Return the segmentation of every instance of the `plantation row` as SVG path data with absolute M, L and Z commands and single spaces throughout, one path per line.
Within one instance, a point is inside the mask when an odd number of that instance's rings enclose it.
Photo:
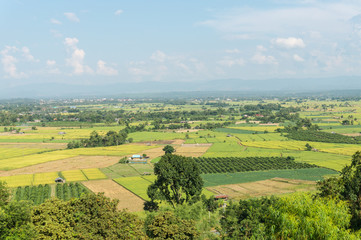
M 51 196 L 51 187 L 47 184 L 43 185 L 33 186 L 19 187 L 17 188 L 14 197 L 14 199 L 18 201 L 23 200 L 28 200 L 32 201 L 35 205 L 43 203 L 45 200 L 50 198 Z
M 225 173 L 242 172 L 251 171 L 270 170 L 291 169 L 295 169 L 314 168 L 319 166 L 306 163 L 295 162 L 293 157 L 247 157 L 243 158 L 235 157 L 220 157 L 210 158 L 200 157 L 198 158 L 194 158 L 200 167 L 201 173 Z
M 286 136 L 291 139 L 303 141 L 325 142 L 328 143 L 337 143 L 356 144 L 360 144 L 361 142 L 361 137 L 353 137 L 341 135 L 342 134 L 323 132 L 319 131 L 305 130 L 299 130 L 297 131 L 289 131 L 287 135 Z
M 65 183 L 67 184 L 57 184 L 56 187 L 56 197 L 63 200 L 68 200 L 72 198 L 76 198 L 80 197 L 82 193 L 86 193 L 90 191 L 89 190 L 81 184 L 77 183 L 69 183 L 71 184 Z

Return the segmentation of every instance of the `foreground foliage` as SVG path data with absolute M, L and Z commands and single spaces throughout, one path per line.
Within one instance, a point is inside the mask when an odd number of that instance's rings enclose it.
M 346 202 L 327 198 L 314 198 L 309 194 L 300 193 L 280 198 L 266 198 L 246 200 L 242 200 L 237 204 L 232 204 L 226 208 L 226 211 L 221 219 L 222 233 L 224 239 L 359 239 L 347 229 L 350 222 L 351 216 L 348 211 L 348 206 Z
M 145 235 L 142 230 L 143 223 L 139 218 L 134 215 L 124 211 L 117 211 L 117 201 L 108 199 L 102 194 L 92 194 L 88 195 L 83 195 L 79 198 L 68 201 L 64 201 L 57 199 L 52 199 L 39 206 L 34 207 L 32 215 L 32 222 L 38 235 L 36 239 L 143 239 Z

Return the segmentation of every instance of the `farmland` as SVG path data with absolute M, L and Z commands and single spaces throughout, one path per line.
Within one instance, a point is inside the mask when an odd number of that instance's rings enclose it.
M 91 104 L 76 103 L 73 107 L 63 103 L 56 106 L 52 103 L 43 107 L 54 117 L 50 118 L 37 111 L 38 121 L 15 122 L 0 128 L 0 179 L 13 189 L 13 199 L 30 199 L 37 204 L 47 198 L 50 186 L 51 196 L 67 199 L 80 196 L 82 192 L 105 192 L 106 196 L 119 199 L 118 209 L 127 208 L 133 211 L 141 211 L 143 203 L 148 200 L 147 188 L 156 178 L 153 171 L 154 165 L 162 158 L 164 145 L 173 145 L 176 154 L 194 158 L 199 165 L 205 185 L 204 193 L 208 196 L 213 194 L 224 193 L 235 199 L 261 196 L 262 186 L 270 186 L 267 194 L 278 194 L 314 190 L 314 181 L 339 173 L 345 165 L 350 164 L 351 156 L 361 149 L 357 141 L 360 132 L 361 104 L 357 101 L 349 101 L 347 105 L 339 104 L 325 111 L 315 99 L 300 103 L 295 100 L 285 99 L 281 102 L 264 98 L 262 103 L 255 100 L 188 100 L 178 106 L 165 102 L 151 102 L 141 101 L 132 103 L 122 102 Z M 111 132 L 127 131 L 124 144 L 111 146 L 67 148 L 68 142 L 86 140 L 94 131 L 102 137 Z M 306 125 L 294 133 L 285 131 L 297 125 L 300 119 L 312 125 L 318 125 L 319 130 L 311 132 Z M 147 156 L 146 162 L 142 164 L 127 163 L 126 159 L 133 155 Z M 66 183 L 62 185 L 55 185 L 54 180 L 58 177 L 65 179 Z M 250 189 L 255 188 L 253 192 L 243 192 L 236 189 Z M 325 105 L 337 104 L 333 102 L 321 101 Z M 19 118 L 31 114 L 24 112 Z M 286 110 L 280 116 L 279 109 Z M 310 181 L 298 184 L 294 181 L 302 181 Z M 278 178 L 287 179 L 282 181 L 274 180 Z M 306 148 L 306 144 L 311 146 L 311 150 Z M 264 110 L 270 106 L 275 108 Z

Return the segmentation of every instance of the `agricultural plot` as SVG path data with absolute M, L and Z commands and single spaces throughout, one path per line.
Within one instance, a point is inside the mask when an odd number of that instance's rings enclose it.
M 143 200 L 134 194 L 123 187 L 112 180 L 108 179 L 109 180 L 101 180 L 84 182 L 83 185 L 93 192 L 95 193 L 104 192 L 105 196 L 114 199 L 118 199 L 119 201 L 117 208 L 121 210 L 122 209 L 127 209 L 133 212 L 134 211 L 141 211 L 143 210 L 144 202 Z
M 208 189 L 219 194 L 223 194 L 227 195 L 232 199 L 238 200 L 239 199 L 245 199 L 253 197 L 257 197 L 282 194 L 291 193 L 299 191 L 312 191 L 316 190 L 316 183 L 311 181 L 297 180 L 279 178 L 270 179 L 248 183 L 234 184 L 217 186 L 213 187 L 208 187 Z
M 14 158 L 17 157 L 21 157 L 33 154 L 45 152 L 46 151 L 45 149 L 31 148 L 23 148 L 19 149 L 15 148 L 4 148 L 2 145 L 0 148 L 0 161 L 4 159 Z
M 183 155 L 183 156 L 196 157 L 202 156 L 208 149 L 211 146 L 182 146 L 177 148 L 176 149 L 176 154 Z
M 83 169 L 82 172 L 84 173 L 88 180 L 92 180 L 103 179 L 107 178 L 105 174 L 98 169 L 97 168 L 93 168 L 91 169 Z
M 0 160 L 0 170 L 9 170 L 38 164 L 46 162 L 54 161 L 71 157 L 76 156 L 74 155 L 69 155 L 61 154 L 61 149 L 60 151 L 48 152 L 40 154 L 35 154 L 29 155 L 22 157 L 17 157 Z
M 80 181 L 86 181 L 87 179 L 86 177 L 81 170 L 69 170 L 67 171 L 63 171 L 61 172 L 61 176 L 63 176 L 67 182 Z
M 59 154 L 63 154 L 63 155 L 67 154 L 71 156 L 83 155 L 84 156 L 122 156 L 134 154 L 139 153 L 146 150 L 154 148 L 156 148 L 159 146 L 148 146 L 144 144 L 126 144 L 122 145 L 105 147 L 85 148 L 70 149 L 59 151 L 55 151 L 51 153 L 55 155 Z
M 143 177 L 128 177 L 124 178 L 117 178 L 113 180 L 144 200 L 148 201 L 150 200 L 147 194 L 147 188 L 152 182 Z
M 226 173 L 256 171 L 270 170 L 289 169 L 314 168 L 318 166 L 305 163 L 295 162 L 294 158 L 288 157 L 258 157 L 238 158 L 234 157 L 214 158 L 210 158 L 200 157 L 198 158 L 194 158 L 199 165 L 202 173 Z
M 50 198 L 51 196 L 51 188 L 49 185 L 45 184 L 46 185 L 30 186 L 22 187 L 18 187 L 15 191 L 13 198 L 13 199 L 18 201 L 23 200 L 29 200 L 33 202 L 36 205 L 43 203 L 45 200 Z
M 144 172 L 153 173 L 153 167 L 149 164 L 121 164 L 120 163 L 104 168 L 100 170 L 109 178 L 110 178 L 131 177 L 138 176 L 144 173 Z
M 227 173 L 213 174 L 201 174 L 204 181 L 204 186 L 207 187 L 214 186 L 231 184 L 244 183 L 265 180 L 277 177 L 282 178 L 292 179 L 305 180 L 313 181 L 322 180 L 325 175 L 337 174 L 339 173 L 331 169 L 321 168 L 309 168 L 305 169 L 281 170 L 258 171 L 252 172 Z
M 79 183 L 66 183 L 64 184 L 57 184 L 56 187 L 56 197 L 63 200 L 68 200 L 72 198 L 79 198 L 82 194 L 89 193 L 89 190 L 81 184 Z
M 30 174 L 46 172 L 54 172 L 67 170 L 71 169 L 76 170 L 74 169 L 101 168 L 111 166 L 119 162 L 119 157 L 111 156 L 77 156 L 75 157 L 67 158 L 50 162 L 43 163 L 18 169 L 12 169 L 14 170 L 0 172 L 0 176 L 7 176 L 23 174 Z
M 127 136 L 130 138 L 133 138 L 133 141 L 136 142 L 148 142 L 161 140 L 165 140 L 184 139 L 185 137 L 185 133 L 181 133 L 164 131 L 165 132 L 137 132 L 131 133 Z
M 29 175 L 20 175 L 10 176 L 0 177 L 0 181 L 4 181 L 6 182 L 8 187 L 12 187 L 25 186 L 32 185 L 33 183 L 33 175 L 31 174 L 27 174 Z
M 40 173 L 34 174 L 34 176 L 33 185 L 46 184 L 54 184 L 55 179 L 59 176 L 57 172 L 49 172 L 45 173 Z

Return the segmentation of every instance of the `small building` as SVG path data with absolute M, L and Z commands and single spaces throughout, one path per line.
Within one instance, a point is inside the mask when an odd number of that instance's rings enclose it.
M 221 199 L 225 201 L 229 200 L 228 199 L 228 195 L 222 194 L 223 195 L 218 195 L 214 196 L 215 201 L 216 200 L 220 200 Z
M 60 177 L 59 177 L 55 179 L 55 183 L 65 183 L 66 182 L 65 179 L 64 179 Z
M 147 162 L 147 158 L 143 158 L 143 156 L 139 155 L 131 155 L 133 156 L 129 158 L 129 163 L 141 163 L 146 164 Z
M 66 134 L 67 133 L 62 131 L 57 134 L 62 135 Z

